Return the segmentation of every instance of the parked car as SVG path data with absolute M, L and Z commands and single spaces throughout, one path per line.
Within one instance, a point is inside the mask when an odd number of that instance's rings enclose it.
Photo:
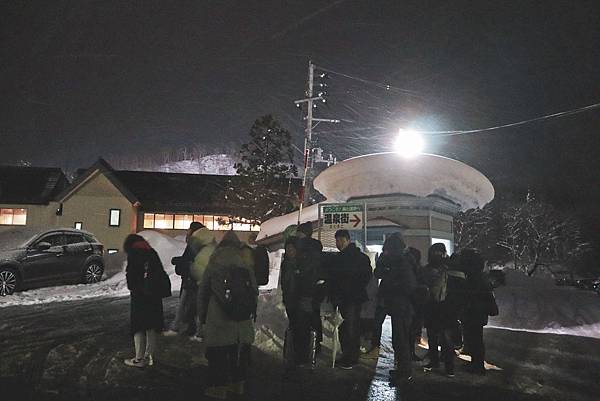
M 91 233 L 80 230 L 70 229 L 52 229 L 37 234 L 16 248 L 0 252 L 0 296 L 10 295 L 17 291 L 34 287 L 39 287 L 53 283 L 70 282 L 95 283 L 100 281 L 104 272 L 103 251 L 103 246 Z

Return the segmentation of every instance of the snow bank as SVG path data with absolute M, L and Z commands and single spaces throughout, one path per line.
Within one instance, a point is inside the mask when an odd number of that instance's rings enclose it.
M 260 231 L 257 237 L 257 241 L 275 235 L 282 233 L 287 227 L 294 224 L 298 224 L 298 211 L 296 211 L 285 215 L 272 218 L 261 224 Z M 303 209 L 300 222 L 301 223 L 318 220 L 319 204 L 314 204 Z
M 571 287 L 557 287 L 548 275 L 529 277 L 523 273 L 512 270 L 506 270 L 507 285 L 496 289 L 496 296 L 500 311 L 500 315 L 496 317 L 491 317 L 488 327 L 493 327 L 514 330 L 542 333 L 561 334 L 600 338 L 600 298 L 594 292 L 581 290 Z
M 130 295 L 126 283 L 124 265 L 123 270 L 109 278 L 95 284 L 86 285 L 84 284 L 59 286 L 35 289 L 16 293 L 11 296 L 0 297 L 0 307 L 19 305 L 29 305 L 68 301 L 97 297 L 117 297 Z M 172 257 L 181 255 L 185 247 L 185 241 L 181 241 L 155 231 L 147 230 L 138 233 L 144 237 L 157 252 L 170 278 L 173 291 L 179 291 L 182 279 L 174 273 L 174 267 L 170 262 Z

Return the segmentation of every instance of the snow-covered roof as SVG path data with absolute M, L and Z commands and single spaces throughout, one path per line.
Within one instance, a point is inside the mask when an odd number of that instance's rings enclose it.
M 326 197 L 328 202 L 344 202 L 350 199 L 395 194 L 409 194 L 422 197 L 436 195 L 459 204 L 462 210 L 482 207 L 494 198 L 494 189 L 490 181 L 479 171 L 459 161 L 436 155 L 424 154 L 411 158 L 403 157 L 395 153 L 378 153 L 347 159 L 326 169 L 314 179 L 314 187 Z
M 326 203 L 345 202 L 350 199 L 397 194 L 407 194 L 423 197 L 434 195 L 442 197 L 458 204 L 462 210 L 482 207 L 494 198 L 494 189 L 490 181 L 479 171 L 459 161 L 431 154 L 423 154 L 413 158 L 405 158 L 395 153 L 377 153 L 348 159 L 328 168 L 315 178 L 313 186 L 327 198 Z M 270 219 L 262 223 L 257 241 L 282 233 L 287 226 L 298 223 L 298 211 L 286 215 Z M 318 204 L 304 208 L 300 222 L 318 221 Z
M 257 237 L 257 241 L 282 233 L 285 229 L 287 227 L 294 224 L 298 224 L 298 211 L 297 211 L 281 216 L 272 218 L 266 221 L 261 224 L 260 231 Z M 301 216 L 300 223 L 311 221 L 318 221 L 318 203 L 310 206 L 303 208 Z

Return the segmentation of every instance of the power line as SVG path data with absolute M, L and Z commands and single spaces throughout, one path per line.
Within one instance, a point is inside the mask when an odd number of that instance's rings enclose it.
M 464 130 L 427 131 L 420 130 L 416 130 L 418 133 L 439 136 L 448 136 L 463 135 L 481 133 L 498 130 L 506 128 L 519 126 L 534 122 L 556 119 L 600 108 L 600 103 L 596 103 L 565 111 L 558 112 L 521 121 L 506 124 L 483 128 Z M 373 126 L 369 127 L 351 128 L 345 129 L 325 131 L 321 133 L 341 133 L 362 131 L 371 130 L 380 130 L 385 129 L 388 127 L 380 126 Z M 336 136 L 336 138 L 356 139 L 356 136 Z M 379 134 L 381 135 L 371 136 L 368 138 L 384 137 L 388 134 Z
M 379 82 L 375 81 L 368 80 L 355 76 L 343 73 L 326 68 L 319 66 L 318 65 L 318 69 L 329 73 L 368 84 L 372 85 L 385 90 L 397 92 L 416 97 L 420 97 L 417 92 L 412 90 L 396 87 L 392 85 Z
M 596 103 L 585 106 L 579 108 L 550 114 L 525 120 L 517 122 L 484 128 L 479 129 L 465 130 L 434 131 L 417 131 L 421 133 L 442 136 L 449 136 L 480 133 L 492 131 L 510 127 L 519 126 L 534 122 L 560 118 L 584 112 L 598 108 L 600 108 L 600 103 Z

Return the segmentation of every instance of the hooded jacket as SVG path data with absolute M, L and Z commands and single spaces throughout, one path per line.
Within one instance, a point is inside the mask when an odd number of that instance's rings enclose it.
M 413 257 L 405 252 L 401 253 L 385 253 L 381 255 L 377 261 L 374 273 L 377 278 L 381 279 L 378 295 L 383 301 L 386 308 L 391 315 L 400 314 L 409 316 L 413 314 L 412 297 L 417 285 L 415 272 L 416 266 Z
M 237 321 L 231 320 L 212 294 L 211 281 L 217 274 L 217 270 L 230 265 L 243 267 L 249 271 L 252 284 L 258 297 L 258 290 L 254 274 L 252 254 L 243 246 L 234 233 L 229 231 L 214 251 L 208 263 L 202 280 L 199 286 L 199 316 L 205 320 L 205 346 L 210 347 L 233 345 L 238 343 L 245 344 L 253 344 L 255 332 L 252 319 Z

